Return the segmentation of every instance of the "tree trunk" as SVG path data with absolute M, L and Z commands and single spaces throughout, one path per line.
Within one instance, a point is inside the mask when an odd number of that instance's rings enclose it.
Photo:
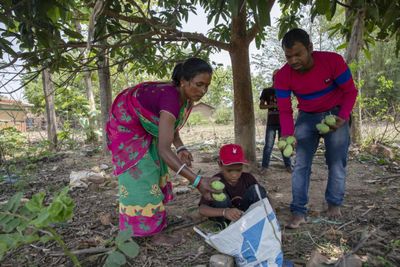
M 105 128 L 106 123 L 108 118 L 108 113 L 111 106 L 112 100 L 112 91 L 110 79 L 109 61 L 107 55 L 106 50 L 100 50 L 98 58 L 98 68 L 99 84 L 100 96 L 101 112 L 101 116 L 102 138 L 103 150 L 105 154 L 109 154 L 107 147 Z
M 233 76 L 234 102 L 234 120 L 235 142 L 241 145 L 244 149 L 247 160 L 256 164 L 255 138 L 255 120 L 250 70 L 249 49 L 249 44 L 246 33 L 246 13 L 244 7 L 237 17 L 233 17 L 232 22 L 232 34 L 230 54 Z
M 350 38 L 345 54 L 345 59 L 348 65 L 354 60 L 358 60 L 358 53 L 362 47 L 363 41 L 364 24 L 365 14 L 365 9 L 358 9 L 356 14 L 352 29 Z M 361 112 L 356 112 L 355 116 L 353 111 L 352 118 L 351 133 L 352 141 L 358 145 L 361 141 L 361 128 L 359 127 L 361 124 L 361 120 L 360 116 Z M 360 109 L 358 102 L 357 101 L 354 110 Z
M 97 142 L 98 140 L 97 136 L 95 133 L 96 122 L 97 118 L 96 113 L 96 109 L 93 90 L 92 85 L 91 77 L 91 73 L 88 69 L 88 68 L 85 64 L 84 60 L 80 61 L 84 67 L 83 68 L 84 81 L 85 85 L 87 99 L 89 104 L 89 129 L 86 134 L 87 142 Z M 75 24 L 77 31 L 77 32 L 81 33 L 81 26 L 78 20 L 75 20 Z M 85 49 L 81 47 L 80 52 L 86 56 Z
M 89 123 L 89 130 L 87 134 L 87 141 L 90 142 L 97 142 L 98 140 L 97 136 L 95 133 L 96 122 L 97 118 L 96 111 L 95 102 L 92 84 L 91 77 L 91 72 L 87 70 L 89 69 L 86 67 L 84 67 L 84 73 L 83 71 L 84 76 L 84 80 L 86 89 L 86 95 L 88 100 L 89 106 L 89 119 L 88 117 Z
M 350 38 L 349 41 L 345 54 L 345 58 L 347 63 L 350 64 L 354 59 L 355 61 L 358 57 L 358 53 L 360 50 L 363 44 L 364 23 L 365 15 L 365 9 L 360 9 L 356 11 L 357 13 L 354 20 Z
M 44 92 L 46 107 L 47 125 L 48 139 L 50 143 L 49 148 L 52 152 L 53 151 L 57 148 L 57 130 L 56 123 L 57 125 L 56 118 L 55 108 L 54 93 L 55 93 L 51 79 L 51 75 L 48 69 L 44 69 L 42 73 L 43 88 Z

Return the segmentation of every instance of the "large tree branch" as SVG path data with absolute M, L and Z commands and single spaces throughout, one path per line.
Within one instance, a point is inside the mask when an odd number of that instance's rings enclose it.
M 160 30 L 162 32 L 164 31 L 174 33 L 178 39 L 179 37 L 193 41 L 200 42 L 206 44 L 212 45 L 218 48 L 225 50 L 230 50 L 230 44 L 206 37 L 205 35 L 199 33 L 185 32 L 180 31 L 174 27 L 161 23 L 159 21 L 152 19 L 133 16 L 127 16 L 123 15 L 108 9 L 103 11 L 103 15 L 104 14 L 117 19 L 132 23 L 146 24 Z
M 195 41 L 200 43 L 214 46 L 220 49 L 227 50 L 228 52 L 231 48 L 230 44 L 213 39 L 207 37 L 202 34 L 198 33 L 187 32 L 183 32 L 176 30 L 172 33 L 174 34 L 169 35 L 170 37 L 174 37 L 181 40 Z

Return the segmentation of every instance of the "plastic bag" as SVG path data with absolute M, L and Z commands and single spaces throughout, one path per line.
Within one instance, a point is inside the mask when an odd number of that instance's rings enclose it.
M 234 257 L 235 261 L 238 266 L 268 266 L 270 267 L 283 265 L 283 255 L 281 245 L 281 231 L 275 214 L 267 198 L 265 198 L 253 204 L 249 208 L 238 221 L 232 223 L 226 228 L 220 232 L 215 234 L 206 234 L 196 227 L 194 229 L 198 234 L 205 238 L 206 242 L 220 252 Z M 258 186 L 256 190 L 259 197 L 261 199 Z

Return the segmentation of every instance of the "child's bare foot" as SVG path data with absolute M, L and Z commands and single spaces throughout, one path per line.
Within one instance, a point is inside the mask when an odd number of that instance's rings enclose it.
M 340 208 L 340 206 L 338 206 L 328 205 L 328 209 L 326 213 L 326 216 L 331 219 L 337 219 L 341 217 L 342 216 Z
M 292 215 L 292 216 L 290 220 L 286 225 L 285 227 L 289 229 L 296 229 L 300 227 L 302 223 L 303 224 L 306 223 L 305 216 L 303 215 Z

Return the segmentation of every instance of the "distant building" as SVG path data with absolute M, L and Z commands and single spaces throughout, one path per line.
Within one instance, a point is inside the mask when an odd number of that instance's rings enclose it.
M 23 132 L 27 131 L 27 122 L 28 124 L 32 121 L 28 117 L 30 110 L 33 105 L 25 102 L 19 101 L 15 101 L 10 99 L 2 98 L 0 96 L 0 129 L 8 127 L 14 127 L 20 131 Z
M 205 116 L 207 118 L 211 117 L 215 110 L 215 108 L 209 105 L 202 102 L 198 102 L 200 103 L 195 104 L 192 109 L 192 112 L 198 112 Z

